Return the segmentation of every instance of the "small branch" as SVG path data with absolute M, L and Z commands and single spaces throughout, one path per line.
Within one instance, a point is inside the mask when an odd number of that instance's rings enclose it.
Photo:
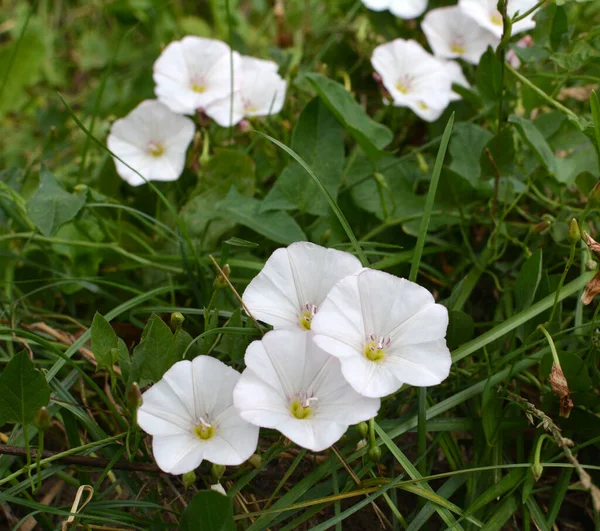
M 73 455 L 58 458 L 57 460 L 65 464 L 97 468 L 106 468 L 112 461 L 108 459 Z M 152 473 L 160 472 L 160 470 L 155 464 L 149 463 L 142 463 L 118 461 L 112 464 L 112 469 L 138 471 Z M 27 453 L 26 448 L 0 444 L 0 455 L 9 455 L 22 457 L 26 457 Z M 57 452 L 47 451 L 43 451 L 42 456 L 44 459 L 52 457 L 58 454 Z M 37 459 L 37 450 L 31 449 L 31 455 L 32 459 Z

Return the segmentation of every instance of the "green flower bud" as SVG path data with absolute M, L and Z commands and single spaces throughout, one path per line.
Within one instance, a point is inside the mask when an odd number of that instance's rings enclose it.
M 262 462 L 262 458 L 257 454 L 253 454 L 248 460 L 249 463 L 255 468 L 259 468 Z
M 131 411 L 136 411 L 142 405 L 143 401 L 141 393 L 138 384 L 134 381 L 129 388 L 127 395 L 127 404 Z
M 175 312 L 171 314 L 170 320 L 171 328 L 176 331 L 180 329 L 182 325 L 185 320 L 185 318 L 181 312 Z
M 228 286 L 227 280 L 229 278 L 231 271 L 229 264 L 225 264 L 222 268 L 223 274 L 219 274 L 216 278 L 213 286 L 217 289 L 222 289 Z
M 222 465 L 213 464 L 211 470 L 211 475 L 215 482 L 219 482 L 225 471 L 226 467 Z
M 594 206 L 600 206 L 600 182 L 598 182 L 594 187 L 591 192 L 589 196 L 589 202 Z
M 374 463 L 378 463 L 380 461 L 382 453 L 380 448 L 378 446 L 374 446 L 369 449 L 368 454 L 370 458 Z
M 581 235 L 579 227 L 577 220 L 573 218 L 570 223 L 569 227 L 568 236 L 571 243 L 576 243 L 581 239 Z
M 51 425 L 51 417 L 47 408 L 46 407 L 42 407 L 36 412 L 34 420 L 34 424 L 38 430 L 42 431 L 46 431 Z
M 368 424 L 365 422 L 360 422 L 356 427 L 357 431 L 359 434 L 363 439 L 367 437 L 368 431 Z
M 195 484 L 196 480 L 196 475 L 194 470 L 191 471 L 186 473 L 182 475 L 182 481 L 184 485 L 185 489 L 187 489 L 191 486 Z

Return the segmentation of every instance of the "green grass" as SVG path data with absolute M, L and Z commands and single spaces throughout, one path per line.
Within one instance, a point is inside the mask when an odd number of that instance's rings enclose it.
M 0 3 L 0 313 L 0 443 L 0 529 L 17 529 L 25 522 L 43 530 L 61 529 L 80 487 L 91 484 L 94 496 L 75 516 L 78 524 L 118 529 L 174 529 L 210 509 L 211 464 L 202 463 L 191 486 L 154 468 L 150 439 L 136 425 L 130 399 L 130 357 L 153 313 L 168 323 L 173 312 L 181 312 L 189 339 L 180 355 L 209 354 L 242 371 L 245 347 L 261 333 L 242 311 L 233 291 L 217 285 L 212 256 L 221 267 L 229 263 L 233 288 L 240 294 L 274 250 L 300 238 L 351 252 L 365 265 L 419 282 L 450 310 L 448 342 L 453 362 L 450 375 L 441 385 L 424 389 L 406 387 L 382 401 L 380 413 L 370 426 L 375 440 L 361 448 L 358 429 L 351 427 L 334 449 L 316 454 L 293 445 L 273 430 L 261 430 L 257 458 L 238 467 L 228 467 L 221 479 L 231 502 L 227 529 L 265 530 L 330 529 L 600 529 L 600 402 L 598 302 L 584 306 L 579 299 L 596 270 L 595 257 L 583 242 L 569 237 L 571 221 L 594 237 L 599 233 L 600 200 L 590 195 L 600 176 L 600 112 L 596 92 L 600 79 L 600 10 L 595 2 L 547 3 L 539 13 L 531 47 L 516 50 L 522 64 L 517 69 L 490 52 L 479 65 L 462 65 L 471 86 L 433 123 L 423 122 L 407 109 L 385 106 L 369 60 L 375 45 L 400 37 L 426 43 L 419 24 L 366 10 L 359 1 L 289 0 L 280 13 L 266 0 L 56 2 L 7 0 Z M 289 88 L 281 114 L 251 121 L 251 131 L 222 127 L 196 116 L 198 137 L 189 151 L 185 172 L 177 182 L 128 187 L 118 176 L 105 143 L 110 124 L 153 95 L 152 65 L 165 45 L 190 33 L 220 39 L 243 54 L 276 60 Z M 34 423 L 7 418 L 6 397 L 22 388 L 2 376 L 10 360 L 25 349 L 49 386 L 51 426 L 41 435 Z M 39 186 L 42 165 L 60 182 L 64 223 L 49 235 L 31 214 L 31 201 Z M 95 367 L 90 328 L 96 311 L 105 317 L 122 343 L 116 364 Z M 330 139 L 315 150 L 306 135 L 294 133 L 306 106 L 316 96 L 337 121 L 331 131 L 314 130 L 315 137 Z M 568 418 L 561 417 L 559 399 L 550 386 L 553 343 L 575 404 Z M 287 206 L 263 211 L 280 187 L 284 170 L 297 180 Z M 343 151 L 343 162 L 333 170 L 328 154 Z M 383 451 L 377 464 L 368 455 L 373 443 Z M 539 463 L 544 471 L 536 482 L 531 466 Z M 431 0 L 429 9 L 449 3 Z M 515 51 L 515 36 L 504 51 Z M 31 399 L 20 400 L 25 412 Z

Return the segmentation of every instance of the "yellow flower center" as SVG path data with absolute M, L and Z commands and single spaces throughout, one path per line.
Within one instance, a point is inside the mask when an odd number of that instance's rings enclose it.
M 206 90 L 206 88 L 204 84 L 202 84 L 192 83 L 191 88 L 194 92 L 199 93 L 204 93 Z
M 375 341 L 370 341 L 365 345 L 364 354 L 367 359 L 374 362 L 378 362 L 382 361 L 385 357 L 385 353 L 384 349 L 379 346 Z
M 312 319 L 318 310 L 315 304 L 307 303 L 300 307 L 300 315 L 298 319 L 298 323 L 302 329 L 307 331 L 311 330 L 311 325 Z
M 250 105 L 245 108 L 245 112 L 249 114 L 254 113 L 256 113 L 258 110 L 259 109 L 255 106 Z
M 499 13 L 495 13 L 490 15 L 490 20 L 493 24 L 498 25 L 503 25 L 503 21 L 502 17 Z
M 407 87 L 403 83 L 399 82 L 397 82 L 395 86 L 398 91 L 403 94 L 407 94 L 409 91 Z
M 211 439 L 214 435 L 215 431 L 214 426 L 210 425 L 200 424 L 194 430 L 195 434 L 199 439 L 203 440 L 207 440 Z
M 454 43 L 454 44 L 451 45 L 451 51 L 457 54 L 461 55 L 465 53 L 466 51 L 465 47 L 462 45 Z
M 165 150 L 163 145 L 154 143 L 150 143 L 148 146 L 148 151 L 152 156 L 157 158 L 162 156 L 164 154 Z
M 312 410 L 307 400 L 304 404 L 298 400 L 294 400 L 290 406 L 290 411 L 295 418 L 302 420 L 310 417 L 312 413 Z
M 420 109 L 424 110 L 428 110 L 429 109 L 428 105 L 424 102 L 423 101 L 419 101 L 418 105 Z

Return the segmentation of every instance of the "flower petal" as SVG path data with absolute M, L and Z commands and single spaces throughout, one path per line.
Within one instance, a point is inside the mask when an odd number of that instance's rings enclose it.
M 183 474 L 191 471 L 195 469 L 201 464 L 203 457 L 203 447 L 199 440 L 190 433 L 183 434 L 155 436 L 152 444 L 153 454 L 158 466 L 165 472 L 173 474 Z
M 342 371 L 344 377 L 357 393 L 366 397 L 383 397 L 395 392 L 400 388 L 402 384 L 386 364 L 381 362 L 373 362 L 369 360 L 363 355 L 354 355 L 356 356 L 340 358 Z
M 391 0 L 390 3 L 389 9 L 392 14 L 400 18 L 407 19 L 412 19 L 418 17 L 426 10 L 427 6 L 428 0 Z
M 416 344 L 404 344 L 394 348 L 386 360 L 386 364 L 400 382 L 416 386 L 428 386 L 437 385 L 447 378 L 451 365 L 451 355 L 444 339 Z
M 259 430 L 258 426 L 252 424 L 243 419 L 234 407 L 230 406 L 227 410 L 221 412 L 215 420 L 215 435 L 209 440 L 206 443 L 204 458 L 213 463 L 223 465 L 239 465 L 246 461 L 255 451 L 257 447 Z

